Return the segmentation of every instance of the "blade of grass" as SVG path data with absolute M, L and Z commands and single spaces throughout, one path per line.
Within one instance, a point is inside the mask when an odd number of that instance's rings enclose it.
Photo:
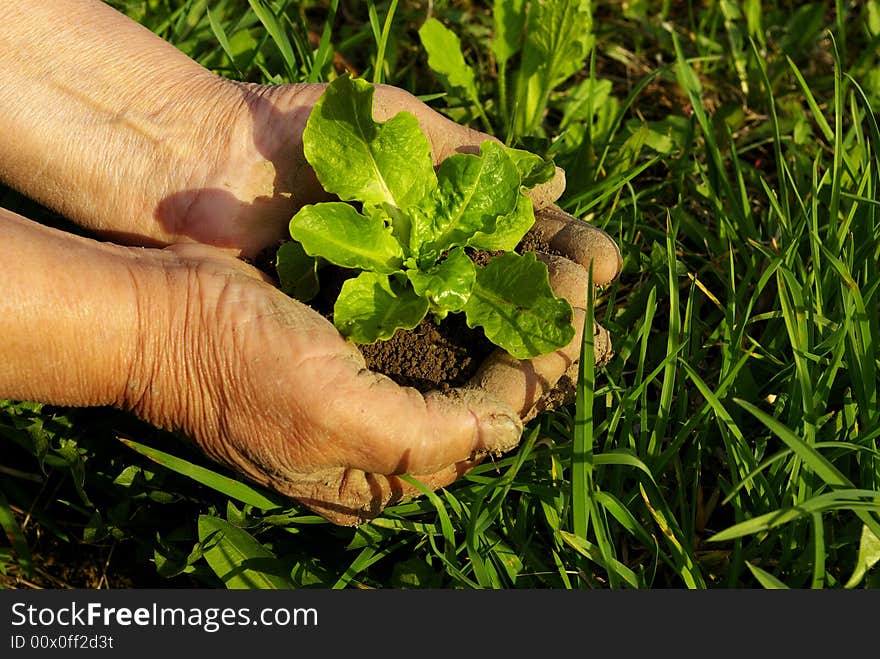
M 800 88 L 803 93 L 814 119 L 825 139 L 829 142 L 833 142 L 834 138 L 834 133 L 821 110 L 810 88 L 799 69 L 790 57 L 786 56 L 785 58 L 794 74 Z
M 669 312 L 667 342 L 667 354 L 674 354 L 676 346 L 681 342 L 681 323 L 676 252 L 676 243 L 679 225 L 678 216 L 667 211 L 666 218 L 666 257 L 669 303 Z M 644 451 L 651 462 L 660 456 L 660 447 L 668 425 L 676 386 L 677 360 L 670 360 L 664 368 L 657 416 L 650 433 L 648 443 Z
M 615 554 L 605 516 L 600 510 L 595 497 L 598 492 L 594 479 L 593 466 L 594 427 L 593 420 L 595 384 L 594 319 L 594 300 L 591 294 L 587 301 L 579 366 L 579 374 L 576 394 L 572 449 L 572 464 L 571 485 L 573 528 L 574 534 L 586 540 L 589 526 L 594 530 L 597 544 L 608 573 L 609 586 L 614 589 L 618 583 L 618 576 L 615 572 Z M 587 291 L 594 291 L 592 266 L 589 271 Z
M 707 541 L 722 542 L 749 535 L 762 533 L 804 518 L 825 512 L 841 510 L 850 510 L 864 514 L 868 511 L 880 512 L 880 493 L 870 490 L 846 488 L 824 493 L 813 497 L 792 507 L 781 508 L 755 517 L 730 527 L 710 537 Z
M 880 538 L 876 535 L 865 525 L 863 525 L 861 535 L 859 552 L 856 565 L 851 576 L 843 588 L 850 589 L 855 588 L 864 578 L 868 570 L 869 570 L 880 561 Z
M 205 545 L 204 558 L 213 571 L 229 589 L 290 589 L 294 587 L 290 580 L 280 575 L 281 566 L 275 555 L 246 531 L 220 518 L 208 515 L 201 515 L 198 519 L 199 541 Z
M 153 461 L 173 471 L 189 478 L 207 487 L 243 503 L 251 505 L 261 510 L 271 510 L 285 505 L 278 500 L 274 500 L 248 485 L 205 468 L 169 454 L 133 441 L 119 437 L 118 440 L 128 447 Z
M 615 559 L 611 559 L 611 564 L 605 561 L 608 559 L 596 545 L 581 537 L 575 534 L 564 531 L 558 531 L 559 535 L 565 543 L 574 549 L 580 554 L 605 569 L 608 574 L 618 574 L 629 585 L 634 588 L 639 588 L 641 584 L 639 579 L 635 573 L 626 566 Z
M 334 22 L 338 8 L 339 0 L 331 0 L 327 12 L 327 16 L 324 22 L 324 26 L 317 50 L 314 55 L 306 81 L 309 82 L 320 82 L 323 78 L 323 70 L 328 61 L 332 58 L 332 50 L 331 39 Z
M 264 27 L 281 54 L 290 82 L 299 80 L 297 59 L 287 33 L 278 17 L 263 0 L 248 0 L 250 7 Z
M 828 460 L 817 451 L 814 447 L 809 445 L 798 437 L 788 428 L 775 419 L 747 401 L 735 398 L 736 403 L 754 416 L 778 437 L 799 456 L 805 465 L 809 468 L 829 486 L 844 488 L 854 488 L 853 483 L 848 479 Z M 860 511 L 855 511 L 857 516 L 880 538 L 880 522 L 868 512 Z
M 673 526 L 673 517 L 665 515 L 660 507 L 652 503 L 644 486 L 639 482 L 639 491 L 648 510 L 673 552 L 674 563 L 679 575 L 689 589 L 706 588 L 705 582 L 694 559 L 690 550 L 685 548 L 677 535 L 681 531 Z
M 381 32 L 377 41 L 377 51 L 373 76 L 373 80 L 374 84 L 382 84 L 385 80 L 385 53 L 391 28 L 399 0 L 392 0 L 389 6 Z
M 244 76 L 234 56 L 232 48 L 225 30 L 221 22 L 216 14 L 216 9 L 210 6 L 206 6 L 206 11 L 210 27 L 217 40 L 240 79 Z
M 758 567 L 750 562 L 746 562 L 746 565 L 758 582 L 766 589 L 788 589 L 788 586 L 771 574 Z
M 451 566 L 455 561 L 455 550 L 456 546 L 455 533 L 453 526 L 445 505 L 436 493 L 419 480 L 406 473 L 398 477 L 419 490 L 435 508 L 439 518 L 441 529 L 445 544 L 445 548 L 442 556 Z

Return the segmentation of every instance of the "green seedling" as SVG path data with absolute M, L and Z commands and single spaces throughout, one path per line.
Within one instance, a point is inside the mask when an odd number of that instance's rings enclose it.
M 333 322 L 342 334 L 363 345 L 390 338 L 398 329 L 414 329 L 429 313 L 439 322 L 450 313 L 464 313 L 469 328 L 482 327 L 488 339 L 519 359 L 530 358 L 565 346 L 574 336 L 570 303 L 553 295 L 546 266 L 533 253 L 519 254 L 513 251 L 534 222 L 533 204 L 524 191 L 552 178 L 555 165 L 536 155 L 488 141 L 481 145 L 479 154 L 456 154 L 444 160 L 435 172 L 429 144 L 414 115 L 403 111 L 383 123 L 372 119 L 373 86 L 362 80 L 342 77 L 330 84 L 310 115 L 303 136 L 304 153 L 325 190 L 342 200 L 304 206 L 290 221 L 291 242 L 279 249 L 277 262 L 283 290 L 303 299 L 316 293 L 317 258 L 357 273 L 343 284 L 334 307 Z M 484 266 L 476 266 L 466 250 L 500 251 Z

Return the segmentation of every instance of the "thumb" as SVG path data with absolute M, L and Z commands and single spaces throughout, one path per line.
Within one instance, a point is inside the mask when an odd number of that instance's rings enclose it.
M 469 390 L 432 391 L 424 395 L 412 388 L 398 386 L 391 379 L 363 368 L 360 360 L 341 356 L 303 362 L 299 370 L 305 381 L 322 382 L 320 386 L 301 392 L 300 400 L 305 409 L 314 409 L 320 428 L 311 439 L 312 443 L 319 441 L 324 446 L 322 462 L 327 466 L 335 466 L 378 474 L 429 473 L 477 455 L 502 452 L 512 449 L 519 442 L 522 426 L 519 416 L 507 405 L 485 392 Z

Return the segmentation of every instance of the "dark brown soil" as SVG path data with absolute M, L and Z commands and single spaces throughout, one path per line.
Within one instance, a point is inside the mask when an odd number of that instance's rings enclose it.
M 391 339 L 359 347 L 369 368 L 390 377 L 399 384 L 413 387 L 423 392 L 435 389 L 441 390 L 465 384 L 494 347 L 480 329 L 472 330 L 466 324 L 463 314 L 450 315 L 438 325 L 429 315 L 414 330 L 397 332 Z
M 494 348 L 479 328 L 475 330 L 468 327 L 462 314 L 451 314 L 438 324 L 429 314 L 414 330 L 400 330 L 391 339 L 373 344 L 358 346 L 369 369 L 386 375 L 402 386 L 411 386 L 423 392 L 435 389 L 443 390 L 464 384 L 476 371 L 479 365 Z M 345 280 L 356 273 L 329 265 L 319 272 L 320 292 L 310 305 L 331 321 L 333 305 Z

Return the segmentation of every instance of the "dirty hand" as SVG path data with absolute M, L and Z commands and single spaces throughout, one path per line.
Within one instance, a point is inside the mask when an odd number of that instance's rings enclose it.
M 522 363 L 499 349 L 484 363 L 470 385 L 490 391 L 518 411 L 522 419 L 529 420 L 540 412 L 569 401 L 576 378 L 584 316 L 589 290 L 587 269 L 592 268 L 593 284 L 604 285 L 616 278 L 621 266 L 620 250 L 605 232 L 571 216 L 554 203 L 565 189 L 565 173 L 558 167 L 555 178 L 529 192 L 536 210 L 536 222 L 532 230 L 553 254 L 537 255 L 548 265 L 551 283 L 557 295 L 567 298 L 574 308 L 575 338 L 566 348 Z M 254 121 L 252 134 L 263 137 L 260 141 L 279 175 L 275 181 L 285 181 L 290 193 L 289 202 L 279 214 L 280 233 L 286 233 L 289 216 L 303 204 L 323 198 L 324 194 L 302 153 L 302 132 L 310 110 L 323 92 L 324 85 L 252 87 L 244 88 L 250 99 L 245 105 Z M 384 121 L 402 111 L 415 115 L 430 143 L 435 164 L 457 152 L 478 153 L 480 143 L 495 138 L 450 121 L 401 89 L 379 85 L 374 92 L 374 115 L 377 121 Z M 594 325 L 595 360 L 601 364 L 610 357 L 611 347 L 607 332 L 598 325 Z M 269 204 L 262 206 L 261 226 L 271 226 Z M 260 243 L 242 246 L 247 253 L 261 247 Z M 230 220 L 233 226 L 241 222 L 252 223 L 252 218 Z
M 206 193 L 187 209 L 187 216 L 176 223 L 186 237 L 237 248 L 239 254 L 252 255 L 267 247 L 273 249 L 286 237 L 289 218 L 303 205 L 327 198 L 302 153 L 302 133 L 310 111 L 324 90 L 324 84 L 280 86 L 240 85 L 236 87 L 245 100 L 230 125 L 254 139 L 247 144 L 226 140 L 231 146 L 218 161 L 224 164 L 221 172 L 203 186 L 206 191 L 219 189 L 218 181 L 238 181 L 236 197 L 254 201 L 222 207 L 226 195 Z M 555 294 L 568 298 L 575 310 L 576 337 L 565 349 L 521 363 L 499 350 L 482 367 L 471 383 L 502 398 L 527 420 L 548 407 L 565 402 L 565 398 L 547 399 L 547 394 L 556 389 L 560 379 L 576 377 L 584 312 L 589 294 L 587 269 L 592 267 L 594 285 L 604 285 L 616 278 L 621 266 L 620 250 L 611 238 L 602 231 L 566 213 L 553 203 L 565 189 L 565 174 L 558 168 L 556 178 L 530 191 L 536 211 L 536 222 L 533 230 L 555 255 L 538 254 L 547 264 Z M 478 152 L 481 141 L 496 139 L 451 121 L 399 88 L 379 85 L 374 94 L 374 117 L 381 122 L 404 110 L 416 116 L 429 141 L 435 163 L 457 152 Z M 597 363 L 610 357 L 610 344 L 606 330 L 596 325 L 594 329 Z M 264 179 L 267 170 L 273 171 L 271 187 Z M 232 172 L 245 173 L 237 179 Z
M 333 327 L 316 313 L 261 283 L 228 272 L 246 273 L 250 267 L 230 259 L 223 265 L 215 252 L 199 269 L 216 286 L 218 275 L 234 283 L 236 294 L 218 296 L 209 306 L 232 298 L 236 304 L 221 311 L 219 327 L 234 328 L 214 339 L 211 354 L 228 355 L 237 362 L 219 370 L 238 374 L 221 395 L 223 423 L 201 424 L 202 431 L 189 431 L 209 454 L 273 488 L 294 497 L 332 521 L 343 524 L 363 522 L 379 514 L 386 505 L 420 491 L 397 476 L 408 472 L 432 489 L 450 484 L 488 454 L 516 446 L 523 421 L 564 400 L 547 396 L 565 377 L 575 379 L 589 289 L 586 267 L 592 267 L 595 284 L 607 284 L 620 269 L 620 253 L 608 235 L 570 216 L 553 204 L 565 185 L 560 172 L 557 178 L 532 193 L 538 212 L 534 229 L 553 251 L 570 256 L 540 255 L 547 264 L 554 292 L 567 298 L 575 309 L 575 338 L 564 349 L 521 362 L 498 349 L 467 385 L 447 396 L 435 391 L 424 396 L 365 369 L 359 350 L 341 338 Z M 383 87 L 376 92 L 377 120 L 382 120 L 403 109 L 415 113 L 431 142 L 436 162 L 457 151 L 474 150 L 487 136 L 450 122 L 399 89 Z M 258 113 L 273 118 L 289 131 L 288 116 L 308 116 L 297 108 L 305 97 L 312 105 L 322 86 L 262 89 L 260 103 L 272 104 Z M 291 183 L 293 204 L 319 200 L 323 194 L 297 149 L 286 162 L 280 154 L 274 159 L 276 170 L 300 172 Z M 605 331 L 595 326 L 597 362 L 606 358 L 611 351 Z M 284 154 L 299 136 L 279 138 L 278 153 Z M 289 199 L 282 214 L 284 230 L 291 211 Z M 254 134 L 272 135 L 273 129 L 267 126 Z M 252 242 L 244 251 L 253 251 L 265 245 Z M 267 368 L 267 364 L 290 364 L 281 368 Z M 173 248 L 183 255 L 187 247 Z
M 357 524 L 378 515 L 387 503 L 419 493 L 415 487 L 396 476 L 409 473 L 432 489 L 451 483 L 485 454 L 497 454 L 517 446 L 523 425 L 516 412 L 479 388 L 422 394 L 366 369 L 360 351 L 316 312 L 281 293 L 250 266 L 212 247 L 191 244 L 174 246 L 161 251 L 163 276 L 139 276 L 139 295 L 152 309 L 141 345 L 152 346 L 135 357 L 123 405 L 154 425 L 180 431 L 191 438 L 211 457 L 230 466 L 259 483 L 294 498 L 337 524 Z M 168 300 L 165 309 L 155 307 L 156 300 Z
M 366 369 L 361 352 L 318 313 L 281 293 L 256 269 L 214 247 L 186 243 L 161 250 L 161 274 L 135 275 L 141 308 L 151 308 L 138 345 L 149 347 L 137 355 L 129 372 L 122 405 L 157 426 L 177 430 L 192 438 L 210 457 L 233 468 L 257 482 L 292 497 L 336 524 L 359 524 L 376 516 L 389 504 L 420 493 L 417 486 L 398 476 L 408 473 L 432 490 L 452 483 L 489 454 L 498 454 L 516 447 L 522 431 L 522 403 L 525 390 L 516 377 L 553 379 L 575 360 L 578 338 L 565 350 L 531 360 L 532 371 L 523 363 L 497 356 L 489 359 L 471 384 L 451 392 L 422 394 Z M 554 283 L 576 305 L 585 301 L 586 289 L 581 267 L 561 259 L 550 262 Z

